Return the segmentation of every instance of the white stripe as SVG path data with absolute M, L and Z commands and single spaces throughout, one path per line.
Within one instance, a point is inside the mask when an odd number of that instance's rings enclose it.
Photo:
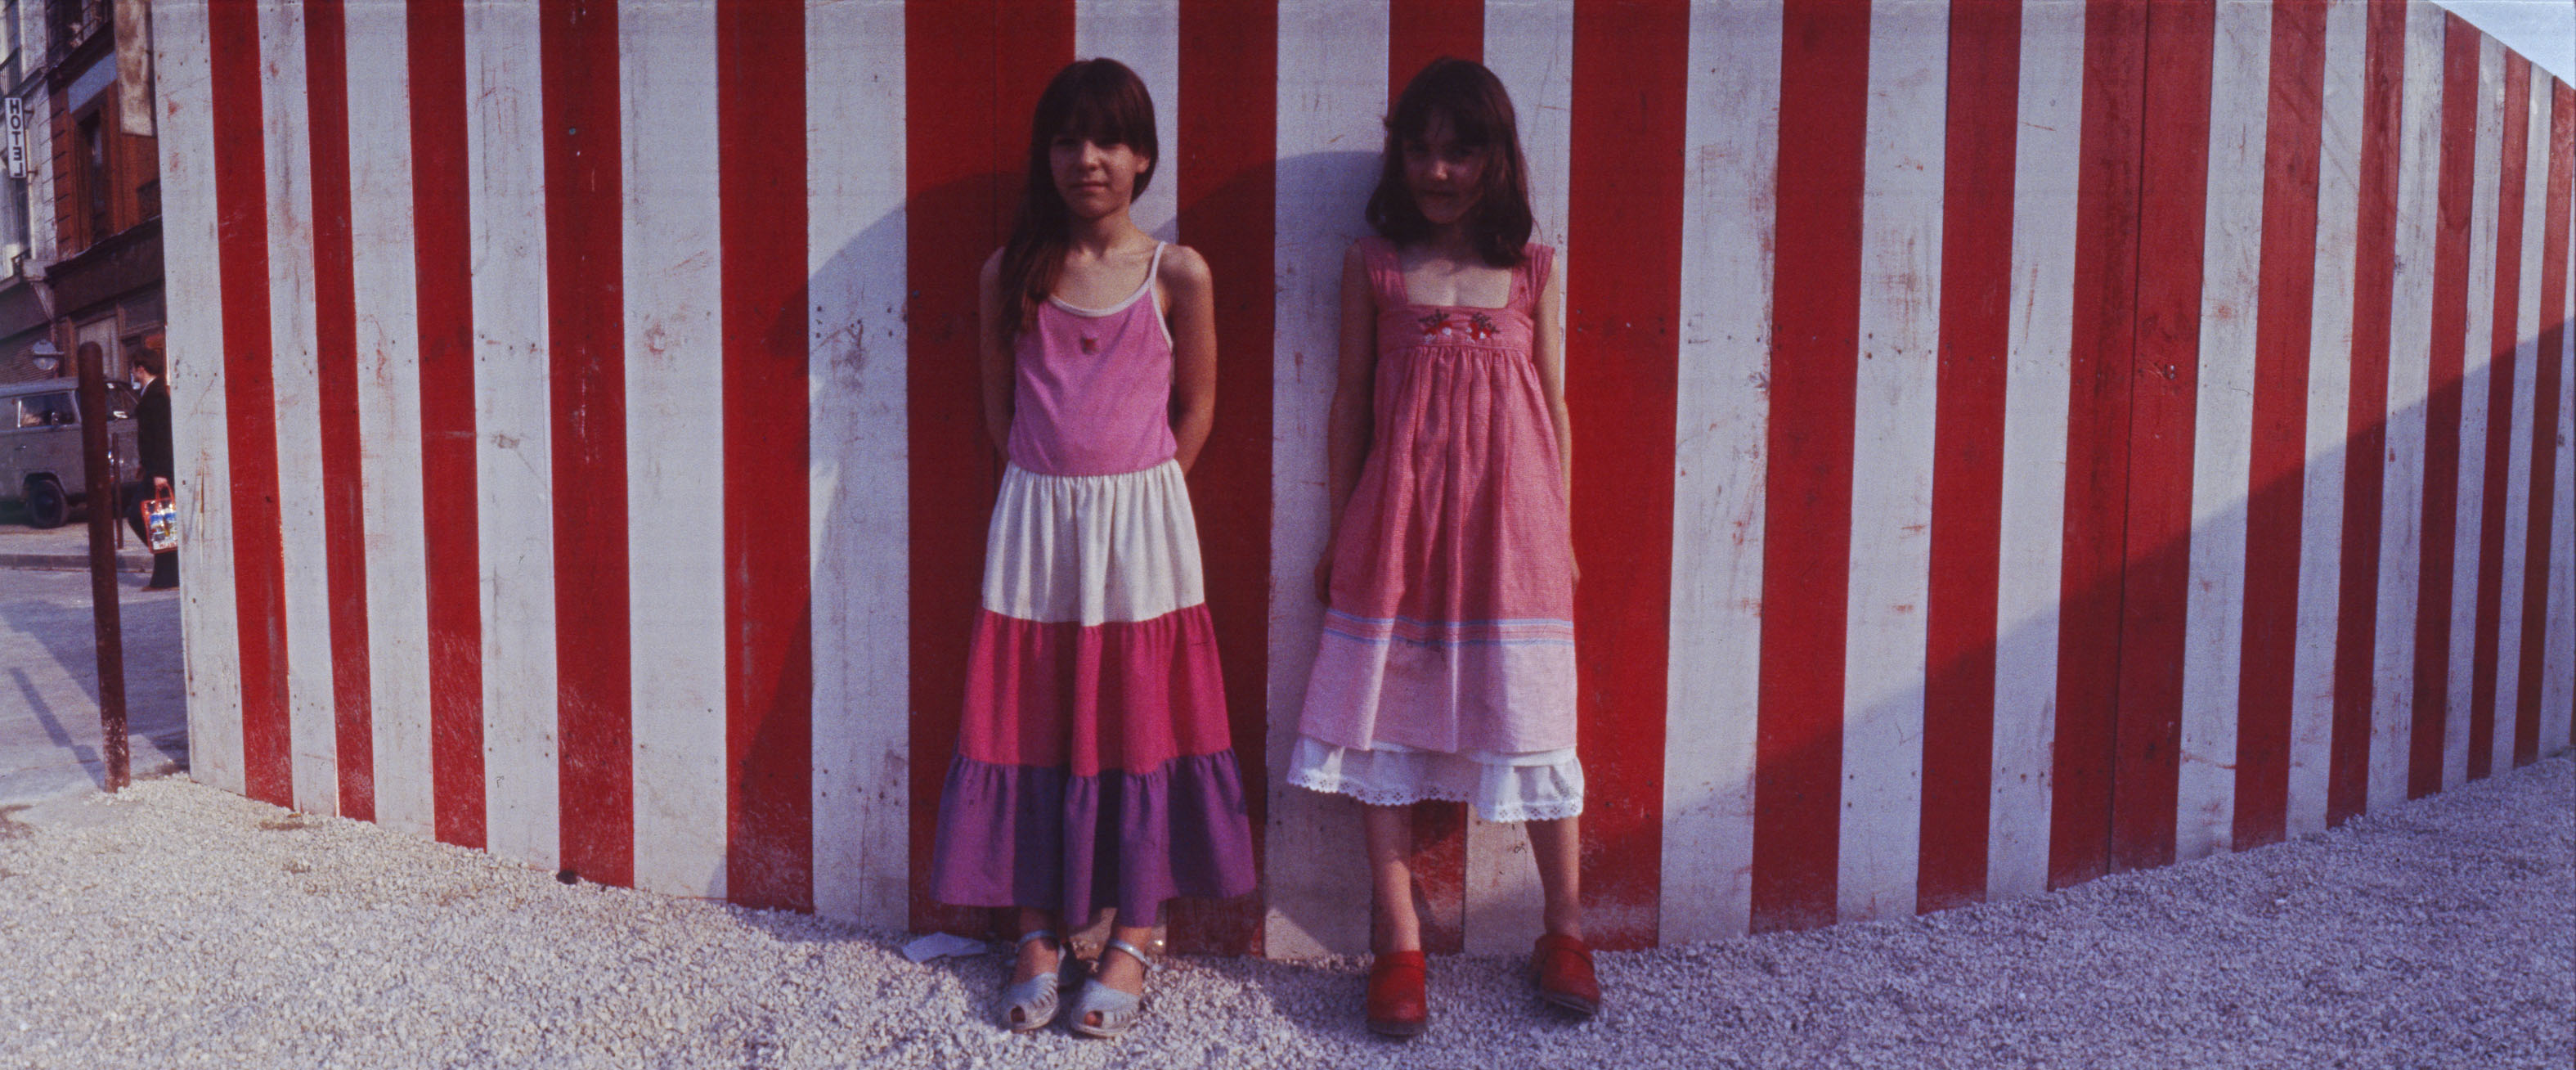
M 1160 152 L 1145 192 L 1132 203 L 1131 218 L 1136 225 L 1164 241 L 1177 242 L 1177 180 L 1182 151 L 1177 130 L 1179 75 L 1179 0 L 1076 0 L 1074 7 L 1075 55 L 1082 58 L 1108 57 L 1124 63 L 1142 78 L 1154 103 L 1155 132 Z
M 390 828 L 427 835 L 434 830 L 427 712 L 429 696 L 416 278 L 405 11 L 395 5 L 357 4 L 346 8 L 351 163 L 353 272 L 360 374 L 360 417 L 366 514 L 369 653 L 377 821 Z
M 213 137 L 210 121 L 171 122 L 160 138 L 167 292 L 193 296 L 193 302 L 173 305 L 166 336 L 181 537 L 183 650 L 187 669 L 190 774 L 194 780 L 237 792 L 245 790 L 237 622 L 233 578 L 219 265 L 217 253 Z M 162 8 L 156 35 L 157 90 L 165 110 L 208 116 L 211 97 L 210 39 L 205 7 L 185 3 Z
M 2552 754 L 2567 748 L 2576 729 L 2576 324 L 2561 332 L 2559 399 L 2549 561 L 2548 623 L 2543 641 L 2547 659 L 2541 714 L 2541 754 Z M 2567 288 L 2560 309 L 2576 317 L 2576 262 L 2571 262 L 2571 269 L 2565 273 Z M 2570 248 L 2558 252 L 2576 261 L 2576 233 L 2570 233 Z
M 2238 704 L 2242 651 L 2248 481 L 2259 304 L 2267 129 L 2269 89 L 2270 10 L 2267 4 L 2219 4 L 2215 37 L 2193 469 L 2192 510 L 2176 820 L 2175 859 L 2182 861 L 2229 849 L 2233 841 Z
M 2412 743 L 2415 640 L 2422 552 L 2422 503 L 2429 380 L 2429 342 L 2437 228 L 2445 15 L 2431 3 L 2407 6 L 2401 102 L 2400 171 L 2395 212 L 2387 416 L 2377 625 L 2375 635 L 2369 808 L 2375 811 L 2407 799 Z
M 2325 829 L 2334 734 L 2333 719 L 2350 394 L 2361 133 L 2365 89 L 2367 0 L 2333 0 L 2325 14 L 2315 249 L 2313 266 L 2298 616 L 2294 661 L 2285 831 L 2292 836 Z
M 1860 921 L 1915 914 L 1921 832 L 1926 634 L 1940 314 L 1947 98 L 1948 12 L 1943 6 L 1895 0 L 1875 6 L 1870 21 L 1868 99 L 1851 489 L 1838 892 L 1840 918 Z
M 552 499 L 548 282 L 538 17 L 534 6 L 476 4 L 465 7 L 465 61 L 468 84 L 469 238 L 471 245 L 476 404 L 484 772 L 487 848 L 499 856 L 552 869 L 559 860 L 556 643 Z
M 808 0 L 809 343 L 813 634 L 814 695 L 813 754 L 814 897 L 818 912 L 881 929 L 901 928 L 908 917 L 909 766 L 908 469 L 906 406 L 906 190 L 903 7 Z
M 723 510 L 723 395 L 718 263 L 720 213 L 715 96 L 707 79 L 715 67 L 713 10 L 696 5 L 634 4 L 620 11 L 623 231 L 631 634 L 635 875 L 637 887 L 711 898 L 725 895 L 728 777 Z
M 2496 284 L 2503 52 L 2498 40 L 2481 35 L 2477 106 L 2476 161 L 2469 235 L 2466 332 L 2463 338 L 2435 343 L 2456 345 L 2464 355 L 2462 377 L 2458 386 L 2461 414 L 2459 442 L 2447 709 L 2442 786 L 2450 789 L 2467 779 L 2473 680 L 2477 565 L 2482 527 L 2488 392 Z
M 1535 0 L 1489 0 L 1485 6 L 1483 52 L 1486 64 L 1510 92 L 1528 171 L 1535 224 L 1531 240 L 1558 248 L 1557 271 L 1567 263 L 1566 205 L 1569 180 L 1573 5 Z M 1470 809 L 1466 834 L 1464 943 L 1469 954 L 1519 953 L 1543 931 L 1543 896 L 1524 829 L 1516 823 L 1485 822 Z
M 283 580 L 292 788 L 295 808 L 311 813 L 336 814 L 338 801 L 328 582 L 321 455 L 312 243 L 310 148 L 306 138 L 304 28 L 301 7 L 266 2 L 259 6 L 264 144 L 267 169 L 268 246 L 275 432 Z
M 2037 894 L 2046 889 L 2050 834 L 2064 517 L 2068 382 L 2073 326 L 2073 280 L 2083 108 L 2084 6 L 2079 4 L 2026 5 L 2022 25 L 2007 385 L 2000 509 L 1992 792 L 1989 814 L 1988 897 L 1997 899 Z
M 1386 106 L 1387 25 L 1382 11 L 1360 15 L 1319 5 L 1284 5 L 1279 12 L 1274 276 L 1276 337 L 1273 358 L 1273 483 L 1268 755 L 1269 783 L 1266 948 L 1274 958 L 1360 952 L 1368 946 L 1368 887 L 1355 809 L 1285 783 L 1284 776 L 1320 628 L 1321 608 L 1313 593 L 1313 570 L 1329 542 L 1324 464 L 1325 421 L 1336 374 L 1339 274 L 1346 247 L 1366 231 L 1359 213 L 1376 176 L 1380 138 L 1377 123 Z
M 2550 98 L 2547 73 L 2534 66 L 2529 73 L 2527 159 L 2513 162 L 2526 169 L 2517 302 L 2516 341 L 2510 411 L 2499 416 L 2510 420 L 2498 614 L 2499 621 L 2492 768 L 2499 772 L 2513 768 L 2515 741 L 2518 731 L 2525 563 L 2530 506 L 2529 491 L 2538 345 L 2541 255 L 2546 210 Z
M 1768 397 L 1782 18 L 1777 0 L 1695 5 L 1691 11 L 1681 276 L 1682 337 L 1676 388 L 1673 546 L 1716 550 L 1673 554 L 1659 937 L 1665 944 L 1742 936 L 1749 929 L 1761 615 Z

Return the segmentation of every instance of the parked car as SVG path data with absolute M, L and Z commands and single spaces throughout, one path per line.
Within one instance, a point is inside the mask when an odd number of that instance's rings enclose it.
M 73 507 L 84 503 L 87 487 L 76 379 L 68 377 L 0 386 L 0 505 L 17 504 L 25 523 L 34 528 L 53 528 L 66 522 Z M 125 383 L 109 383 L 110 467 L 120 481 L 134 477 L 138 450 L 134 391 Z

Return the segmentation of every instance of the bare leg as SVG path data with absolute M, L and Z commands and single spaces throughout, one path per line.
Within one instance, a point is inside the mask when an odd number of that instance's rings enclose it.
M 1541 881 L 1544 905 L 1543 923 L 1546 931 L 1584 939 L 1584 922 L 1579 883 L 1580 838 L 1578 816 L 1559 819 L 1527 822 L 1526 827 Z
M 1056 969 L 1060 962 L 1063 930 L 1052 913 L 1021 907 L 1017 913 L 1016 927 L 1020 935 L 1043 929 L 1056 931 L 1059 937 L 1054 941 L 1028 941 L 1019 944 L 1013 978 L 1014 983 L 1032 978 Z
M 1412 848 L 1411 813 L 1409 806 L 1363 806 L 1363 825 L 1373 890 L 1373 945 L 1380 951 L 1420 950 L 1422 944 L 1409 861 Z

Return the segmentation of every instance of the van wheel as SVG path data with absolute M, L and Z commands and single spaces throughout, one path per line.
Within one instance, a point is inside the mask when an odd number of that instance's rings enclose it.
M 33 477 L 26 483 L 23 504 L 28 526 L 39 529 L 57 528 L 68 520 L 69 504 L 60 484 L 49 477 Z

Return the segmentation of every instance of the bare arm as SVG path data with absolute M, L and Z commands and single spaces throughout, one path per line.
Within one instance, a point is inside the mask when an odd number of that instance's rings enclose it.
M 1548 277 L 1543 283 L 1536 312 L 1534 357 L 1554 434 L 1560 465 L 1560 476 L 1570 510 L 1572 502 L 1572 438 L 1569 409 L 1565 392 L 1564 298 L 1565 262 L 1561 250 Z M 1577 561 L 1574 568 L 1575 579 L 1580 579 L 1580 567 Z
M 1373 384 L 1376 361 L 1376 305 L 1363 254 L 1356 243 L 1346 253 L 1341 282 L 1337 375 L 1327 423 L 1327 488 L 1332 534 L 1338 532 L 1373 439 Z M 1330 546 L 1317 570 L 1318 598 L 1329 602 Z
M 1166 253 L 1162 272 L 1175 359 L 1171 425 L 1176 442 L 1175 459 L 1185 473 L 1193 464 L 1211 434 L 1217 371 L 1212 274 L 1204 258 L 1190 248 L 1174 245 Z
M 1001 251 L 996 250 L 981 266 L 978 288 L 978 352 L 982 407 L 985 428 L 998 454 L 1007 455 L 1009 436 L 1013 418 L 1014 362 L 1011 340 L 1002 336 L 1001 318 L 1004 306 L 1000 278 Z

